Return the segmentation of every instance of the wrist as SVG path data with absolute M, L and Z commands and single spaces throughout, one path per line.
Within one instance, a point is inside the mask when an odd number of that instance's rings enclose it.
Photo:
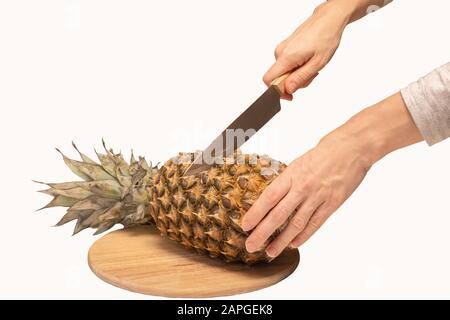
M 341 139 L 347 140 L 349 144 L 353 145 L 353 149 L 360 156 L 363 163 L 368 168 L 391 152 L 398 149 L 423 140 L 423 139 L 410 114 L 399 92 L 378 103 L 370 107 L 363 110 L 354 116 L 343 125 L 330 134 Z
M 348 120 L 345 124 L 333 131 L 330 135 L 341 140 L 346 140 L 348 144 L 352 145 L 355 154 L 359 156 L 364 167 L 369 168 L 388 153 L 389 153 L 387 145 L 388 138 L 383 130 L 381 130 L 377 124 L 378 120 L 373 111 L 374 106 L 372 106 L 363 110 Z
M 334 10 L 338 10 L 345 15 L 347 20 L 347 25 L 363 17 L 369 13 L 373 11 L 382 7 L 388 3 L 392 2 L 392 0 L 326 0 L 328 1 L 322 4 Z
M 367 172 L 376 161 L 374 155 L 372 155 L 373 150 L 368 149 L 367 144 L 359 136 L 354 134 L 357 131 L 353 128 L 346 128 L 344 124 L 343 126 L 331 132 L 320 140 L 318 146 L 332 146 L 339 149 L 345 155 L 347 159 L 346 161 L 358 167 L 362 170 Z
M 320 4 L 316 7 L 313 14 L 320 16 L 326 16 L 333 15 L 335 18 L 335 20 L 341 28 L 343 32 L 345 28 L 350 22 L 353 14 L 353 10 L 352 5 L 344 1 L 336 0 L 330 0 L 332 1 L 327 1 Z
M 315 7 L 314 14 L 325 14 L 332 13 L 337 15 L 340 19 L 341 24 L 343 27 L 343 29 L 354 20 L 354 16 L 358 9 L 357 2 L 350 0 L 329 0 Z

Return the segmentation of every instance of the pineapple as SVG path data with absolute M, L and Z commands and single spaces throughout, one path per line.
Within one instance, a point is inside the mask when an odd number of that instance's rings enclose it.
M 261 193 L 286 166 L 266 156 L 237 154 L 232 158 L 227 158 L 205 171 L 194 176 L 182 176 L 189 165 L 196 157 L 196 153 L 182 153 L 166 162 L 160 167 L 149 165 L 143 157 L 135 158 L 132 153 L 129 165 L 120 153 L 115 154 L 112 149 L 105 148 L 105 154 L 97 153 L 100 164 L 79 151 L 73 143 L 82 161 L 71 160 L 60 152 L 66 165 L 84 181 L 60 183 L 45 183 L 49 188 L 40 192 L 53 196 L 52 201 L 42 209 L 59 206 L 68 207 L 67 212 L 57 224 L 59 226 L 76 219 L 75 234 L 88 227 L 96 228 L 95 234 L 101 233 L 119 223 L 126 227 L 145 224 L 151 225 L 159 230 L 160 234 L 200 253 L 233 261 L 251 264 L 270 260 L 265 251 L 265 246 L 255 253 L 248 253 L 245 248 L 245 243 L 248 233 L 242 230 L 241 223 L 245 214 Z M 284 224 L 269 240 L 273 239 L 285 226 Z

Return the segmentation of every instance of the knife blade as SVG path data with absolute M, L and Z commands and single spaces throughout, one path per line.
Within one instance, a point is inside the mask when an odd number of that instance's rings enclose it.
M 247 141 L 281 110 L 280 98 L 284 92 L 284 81 L 289 74 L 286 74 L 274 80 L 268 89 L 237 118 L 204 150 L 196 155 L 194 159 L 186 169 L 183 176 L 194 175 L 208 169 L 214 164 L 215 160 L 230 156 L 243 144 Z

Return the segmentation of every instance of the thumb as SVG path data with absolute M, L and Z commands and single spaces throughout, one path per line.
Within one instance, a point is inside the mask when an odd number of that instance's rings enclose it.
M 303 65 L 309 58 L 305 55 L 301 55 L 294 58 L 290 55 L 283 54 L 278 57 L 276 62 L 271 66 L 264 76 L 263 80 L 268 87 L 272 81 L 278 77 L 286 73 Z
M 309 61 L 308 63 L 294 71 L 286 80 L 285 83 L 286 92 L 289 94 L 292 94 L 299 89 L 307 87 L 314 79 L 317 76 L 320 69 L 319 65 L 313 61 Z

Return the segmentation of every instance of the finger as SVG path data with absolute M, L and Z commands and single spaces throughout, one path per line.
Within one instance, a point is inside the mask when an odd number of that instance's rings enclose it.
M 286 93 L 292 94 L 300 88 L 306 87 L 317 75 L 320 70 L 320 64 L 314 60 L 310 60 L 304 65 L 296 70 L 286 79 L 285 83 Z
M 293 99 L 293 95 L 291 94 L 282 94 L 281 99 L 287 100 L 288 101 L 292 101 Z M 304 84 L 301 88 L 305 88 L 308 87 L 317 76 L 320 73 L 317 73 L 317 74 L 313 76 L 309 81 L 308 79 L 308 82 Z
M 313 77 L 306 82 L 301 88 L 305 88 L 309 86 L 315 79 L 319 74 L 320 73 L 316 73 Z
M 274 180 L 263 192 L 244 216 L 241 227 L 245 231 L 253 229 L 264 217 L 288 192 L 291 187 L 291 180 L 288 174 L 288 170 L 287 170 Z
M 282 54 L 288 43 L 289 38 L 284 40 L 276 47 L 276 48 L 274 52 L 275 59 L 277 60 Z
M 329 209 L 323 203 L 316 211 L 312 216 L 304 230 L 293 239 L 290 244 L 291 247 L 296 248 L 300 246 L 306 242 L 324 223 L 329 217 L 331 213 Z
M 292 101 L 293 99 L 293 95 L 289 94 L 282 94 L 281 99 L 287 100 L 288 101 Z
M 298 54 L 295 56 L 286 54 L 283 52 L 279 57 L 275 63 L 271 66 L 264 76 L 263 80 L 268 87 L 273 80 L 282 75 L 305 64 L 312 56 L 307 54 Z
M 246 248 L 248 252 L 252 252 L 257 251 L 276 230 L 284 224 L 289 217 L 301 203 L 305 197 L 304 195 L 291 189 L 287 195 L 277 204 L 251 234 L 246 241 Z
M 275 257 L 279 255 L 294 239 L 300 233 L 301 233 L 308 224 L 308 222 L 313 214 L 316 210 L 321 204 L 317 198 L 308 198 L 301 206 L 297 212 L 293 217 L 286 228 L 270 243 L 266 249 L 267 255 L 271 257 Z
M 286 101 L 291 101 L 293 100 L 293 96 L 292 94 L 288 94 L 284 93 L 286 94 L 282 94 L 281 99 L 288 100 Z M 301 87 L 304 88 L 308 87 L 317 76 L 320 73 L 318 73 L 312 77 L 304 86 Z

